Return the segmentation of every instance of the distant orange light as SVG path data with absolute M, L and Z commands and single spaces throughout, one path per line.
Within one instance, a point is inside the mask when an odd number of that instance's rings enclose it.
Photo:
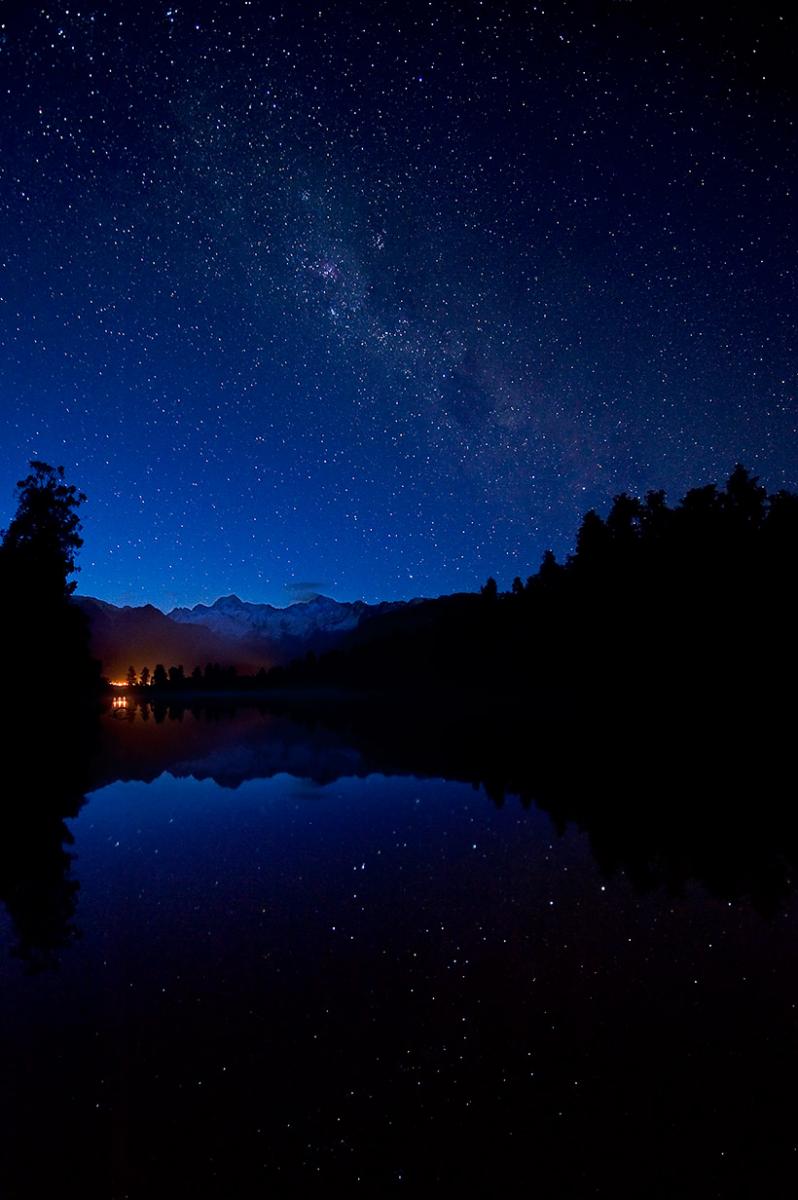
M 110 681 L 110 685 L 113 687 L 125 688 L 129 686 L 127 679 L 120 681 Z

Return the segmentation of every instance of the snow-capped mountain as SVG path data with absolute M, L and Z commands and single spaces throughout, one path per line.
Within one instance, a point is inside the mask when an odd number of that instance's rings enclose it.
M 183 666 L 187 673 L 209 661 L 236 667 L 240 673 L 249 673 L 304 655 L 309 650 L 326 651 L 369 618 L 406 606 L 402 601 L 370 605 L 360 601 L 347 603 L 320 596 L 279 609 L 269 604 L 246 603 L 233 595 L 220 598 L 209 606 L 199 604 L 191 608 L 177 608 L 166 614 L 150 605 L 122 608 L 94 598 L 75 595 L 74 600 L 89 617 L 93 654 L 102 661 L 104 673 L 111 678 L 124 678 L 129 664 L 138 672 L 146 664 L 151 671 L 157 663 Z
M 178 625 L 152 605 L 120 607 L 95 598 L 77 595 L 73 599 L 89 619 L 92 654 L 101 661 L 103 673 L 111 679 L 124 679 L 131 664 L 138 673 L 145 664 L 151 672 L 158 662 L 166 666 L 183 664 L 188 674 L 195 665 L 203 666 L 208 661 L 234 665 L 243 673 L 270 666 L 273 661 L 268 654 L 245 645 L 238 639 L 225 638 L 206 628 Z
M 331 644 L 344 634 L 355 628 L 365 619 L 403 606 L 404 602 L 386 602 L 372 606 L 362 601 L 339 602 L 322 595 L 280 609 L 271 605 L 245 602 L 233 595 L 217 599 L 211 606 L 199 604 L 191 608 L 175 608 L 168 613 L 170 619 L 180 624 L 202 626 L 220 636 L 264 642 L 278 658 L 310 648 L 318 649 Z

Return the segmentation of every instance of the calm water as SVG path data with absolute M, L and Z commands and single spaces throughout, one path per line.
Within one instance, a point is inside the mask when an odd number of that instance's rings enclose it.
M 629 846 L 618 851 L 618 869 L 607 874 L 610 835 L 582 832 L 572 823 L 560 834 L 547 812 L 510 794 L 498 805 L 480 784 L 373 770 L 375 752 L 316 721 L 309 726 L 248 708 L 233 714 L 108 714 L 84 806 L 64 823 L 74 839 L 68 863 L 50 826 L 41 835 L 40 875 L 31 889 L 8 885 L 2 924 L 0 1015 L 3 1073 L 2 1196 L 294 1195 L 296 1187 L 340 1184 L 366 1195 L 447 1187 L 469 1194 L 697 1196 L 793 1195 L 798 1144 L 793 1101 L 798 1043 L 796 905 L 780 886 L 770 907 L 685 874 L 676 893 L 654 876 L 646 893 L 629 880 L 639 873 Z M 27 826 L 18 836 L 33 862 L 39 834 Z

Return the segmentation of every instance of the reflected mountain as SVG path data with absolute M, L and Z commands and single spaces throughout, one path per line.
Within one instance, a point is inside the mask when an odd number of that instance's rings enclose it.
M 782 782 L 791 778 L 790 731 L 776 712 L 742 719 L 729 707 L 682 704 L 677 714 L 650 701 L 635 711 L 587 711 L 565 701 L 528 711 L 512 703 L 488 705 L 462 696 L 432 707 L 413 699 L 391 704 L 353 698 L 335 703 L 305 702 L 236 705 L 235 701 L 155 704 L 127 701 L 104 724 L 101 755 L 94 765 L 97 785 L 117 779 L 152 780 L 162 773 L 213 780 L 225 788 L 283 773 L 324 784 L 350 776 L 403 775 L 472 783 L 498 805 L 512 799 L 547 811 L 559 833 L 574 823 L 588 833 L 595 858 L 607 876 L 623 871 L 640 890 L 664 886 L 677 893 L 692 879 L 726 900 L 747 896 L 764 913 L 776 912 L 791 889 L 798 865 L 798 817 Z
M 339 729 L 322 721 L 314 708 L 305 711 L 305 720 L 265 705 L 238 702 L 234 699 L 155 702 L 118 698 L 103 720 L 99 751 L 93 763 L 94 788 L 118 781 L 153 781 L 166 771 L 173 776 L 212 780 L 224 788 L 236 788 L 248 780 L 269 778 L 282 773 L 324 784 L 343 777 L 366 774 L 379 768 L 368 766 L 359 748 Z
M 789 732 L 774 716 L 757 727 L 716 711 L 712 720 L 697 706 L 674 717 L 643 706 L 635 719 L 556 706 L 521 712 L 514 704 L 485 706 L 461 698 L 433 709 L 414 700 L 387 705 L 355 699 L 333 703 L 238 703 L 234 700 L 154 703 L 119 697 L 105 711 L 97 729 L 69 722 L 58 712 L 48 729 L 48 749 L 40 761 L 11 764 L 17 790 L 6 807 L 0 866 L 0 894 L 15 928 L 15 950 L 32 971 L 54 964 L 76 934 L 75 915 L 79 885 L 72 873 L 68 820 L 77 816 L 89 792 L 117 781 L 153 781 L 163 774 L 213 781 L 226 789 L 284 774 L 322 785 L 352 777 L 401 775 L 472 783 L 496 804 L 517 803 L 546 810 L 559 834 L 574 823 L 587 833 L 595 859 L 606 876 L 622 872 L 640 890 L 664 887 L 678 894 L 693 880 L 724 900 L 748 899 L 765 916 L 778 912 L 792 888 L 798 868 L 798 817 L 782 782 L 790 779 Z M 10 735 L 8 746 L 23 745 L 28 727 Z

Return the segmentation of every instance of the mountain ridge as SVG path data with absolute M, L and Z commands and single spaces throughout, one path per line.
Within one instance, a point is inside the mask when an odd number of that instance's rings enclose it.
M 131 664 L 138 673 L 143 665 L 183 665 L 187 672 L 210 661 L 234 667 L 241 673 L 250 673 L 303 656 L 310 650 L 321 651 L 333 648 L 342 638 L 370 618 L 411 606 L 419 601 L 387 601 L 372 605 L 364 601 L 338 601 L 320 594 L 280 608 L 270 604 L 245 601 L 232 592 L 208 605 L 199 603 L 191 607 L 176 607 L 165 613 L 153 605 L 119 606 L 92 596 L 74 595 L 73 600 L 89 618 L 93 655 L 101 661 L 104 675 L 113 678 L 124 678 Z
M 326 636 L 343 634 L 358 626 L 363 619 L 404 607 L 414 601 L 387 601 L 371 605 L 364 601 L 337 601 L 321 594 L 280 608 L 270 604 L 244 601 L 234 594 L 216 599 L 211 605 L 198 604 L 190 608 L 181 607 L 170 610 L 168 617 L 180 624 L 203 625 L 225 636 L 244 637 L 249 636 L 268 637 L 279 643 L 289 640 L 307 641 Z

